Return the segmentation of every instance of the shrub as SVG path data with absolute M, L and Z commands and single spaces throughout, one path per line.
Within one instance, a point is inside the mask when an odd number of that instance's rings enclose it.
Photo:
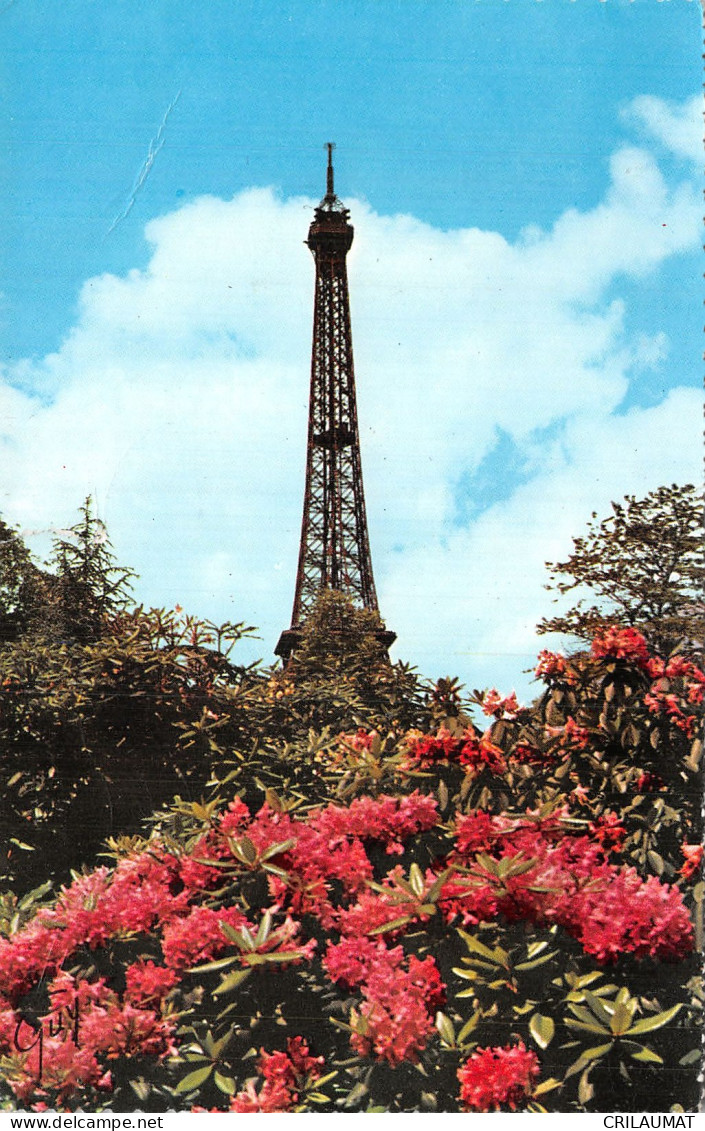
M 543 654 L 539 665 L 547 690 L 532 708 L 492 691 L 474 696 L 490 723 L 484 734 L 468 722 L 448 681 L 430 699 L 436 722 L 429 731 L 364 728 L 309 737 L 232 764 L 209 802 L 179 802 L 154 817 L 150 836 L 114 845 L 115 865 L 77 874 L 54 901 L 6 908 L 6 940 L 0 944 L 0 1036 L 7 1107 L 76 1107 L 252 1111 L 611 1110 L 618 1078 L 621 1110 L 650 1111 L 675 1103 L 696 1108 L 701 1018 L 696 948 L 701 944 L 702 885 L 697 882 L 700 830 L 691 717 L 700 718 L 703 675 L 691 659 L 656 657 L 637 634 L 608 631 L 577 657 Z M 265 780 L 267 763 L 290 766 L 290 786 Z

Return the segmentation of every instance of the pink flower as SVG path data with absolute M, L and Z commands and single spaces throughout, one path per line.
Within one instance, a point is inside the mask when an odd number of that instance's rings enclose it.
M 177 983 L 177 976 L 173 969 L 155 965 L 152 961 L 138 961 L 128 966 L 125 971 L 126 986 L 125 997 L 133 1004 L 144 1006 L 145 1004 L 158 1005 Z
M 546 650 L 542 650 L 539 654 L 536 668 L 534 673 L 536 677 L 550 682 L 552 680 L 570 685 L 577 683 L 576 676 L 567 659 L 563 655 Z
M 260 1091 L 256 1092 L 256 1080 L 250 1080 L 244 1089 L 232 1098 L 229 1111 L 242 1113 L 255 1112 L 279 1112 L 290 1111 L 298 1101 L 301 1092 L 322 1075 L 324 1057 L 310 1057 L 308 1043 L 300 1036 L 287 1039 L 287 1051 L 267 1052 L 262 1048 L 257 1066 L 263 1081 Z
M 166 965 L 176 970 L 181 970 L 199 963 L 206 962 L 220 955 L 233 944 L 229 943 L 220 926 L 221 920 L 236 928 L 249 925 L 246 917 L 239 908 L 228 908 L 217 911 L 210 908 L 196 906 L 191 909 L 189 914 L 169 922 L 162 933 L 162 948 Z

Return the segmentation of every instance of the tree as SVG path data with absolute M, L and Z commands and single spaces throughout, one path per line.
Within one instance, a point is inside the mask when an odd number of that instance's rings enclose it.
M 564 632 L 589 641 L 601 627 L 619 624 L 638 628 L 663 656 L 677 647 L 702 645 L 705 629 L 705 603 L 702 596 L 705 568 L 702 555 L 703 535 L 702 500 L 693 485 L 659 487 L 641 499 L 627 495 L 622 503 L 612 503 L 613 514 L 599 523 L 594 512 L 586 535 L 573 539 L 574 551 L 566 561 L 547 564 L 552 576 L 546 587 L 564 595 L 572 591 L 585 592 L 567 612 L 540 621 L 538 632 Z
M 16 641 L 25 634 L 38 632 L 46 621 L 51 589 L 55 578 L 35 563 L 19 532 L 9 526 L 0 517 L 0 646 Z
M 290 734 L 328 727 L 343 729 L 367 724 L 373 717 L 379 725 L 383 720 L 390 726 L 411 725 L 426 717 L 427 709 L 420 682 L 412 670 L 402 663 L 392 663 L 383 642 L 384 626 L 377 612 L 355 606 L 350 597 L 336 590 L 322 590 L 302 627 L 300 641 L 284 670 L 274 677 L 290 692 L 286 704 L 288 719 L 280 718 L 277 724 L 290 728 Z
M 55 629 L 62 638 L 85 642 L 100 639 L 107 616 L 126 608 L 130 602 L 130 581 L 135 575 L 129 568 L 117 566 L 105 525 L 94 513 L 91 497 L 87 497 L 80 511 L 81 518 L 68 532 L 68 536 L 58 537 L 54 543 L 52 561 L 55 573 L 52 589 L 53 618 L 55 622 Z
M 36 565 L 18 533 L 0 520 L 0 875 L 23 888 L 45 873 L 48 858 L 61 880 L 70 867 L 92 859 L 109 833 L 131 831 L 149 811 L 171 799 L 175 793 L 200 795 L 224 746 L 229 749 L 243 736 L 243 689 L 261 677 L 230 661 L 231 650 L 249 630 L 245 625 L 215 625 L 181 613 L 135 607 L 128 592 L 132 571 L 115 563 L 107 533 L 87 498 L 76 525 L 56 538 L 51 565 Z

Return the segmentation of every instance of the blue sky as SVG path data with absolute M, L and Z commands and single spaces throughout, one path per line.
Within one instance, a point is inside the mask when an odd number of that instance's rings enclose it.
M 353 319 L 373 555 L 383 613 L 399 634 L 398 653 L 436 675 L 455 670 L 469 683 L 527 685 L 521 672 L 534 645 L 530 626 L 547 610 L 539 561 L 565 552 L 592 512 L 614 497 L 698 473 L 697 441 L 690 421 L 702 375 L 699 234 L 693 203 L 700 181 L 694 99 L 701 87 L 700 15 L 694 0 L 431 0 L 168 3 L 16 0 L 0 4 L 3 168 L 0 183 L 0 358 L 6 403 L 2 510 L 27 530 L 69 523 L 83 494 L 94 492 L 118 550 L 143 576 L 139 597 L 259 624 L 266 656 L 290 614 L 303 475 L 312 264 L 303 244 L 313 204 L 324 192 L 324 141 L 335 140 L 336 188 L 352 209 L 358 235 L 350 259 Z M 508 569 L 503 540 L 511 530 L 525 568 Z M 681 418 L 687 435 L 668 447 L 660 438 Z

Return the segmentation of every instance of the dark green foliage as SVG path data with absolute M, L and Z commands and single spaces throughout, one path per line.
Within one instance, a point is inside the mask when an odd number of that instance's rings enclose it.
M 272 671 L 270 683 L 262 689 L 264 707 L 259 709 L 257 729 L 260 735 L 290 739 L 305 736 L 309 729 L 349 730 L 361 726 L 380 726 L 392 729 L 424 724 L 429 720 L 428 693 L 412 670 L 402 663 L 392 663 L 378 635 L 384 629 L 378 614 L 356 607 L 347 595 L 327 589 L 321 593 L 302 630 L 301 642 L 282 671 Z
M 37 567 L 19 536 L 4 525 L 0 531 L 0 622 L 4 641 L 0 649 L 1 720 L 0 824 L 3 832 L 0 872 L 22 889 L 44 879 L 47 859 L 62 879 L 70 866 L 93 860 L 107 835 L 139 830 L 141 820 L 178 792 L 199 797 L 210 777 L 212 759 L 221 752 L 216 736 L 231 744 L 241 739 L 238 694 L 258 677 L 230 661 L 232 649 L 248 628 L 232 624 L 218 626 L 176 613 L 134 607 L 129 598 L 130 570 L 116 565 L 103 524 L 95 516 L 87 499 L 78 524 L 55 542 L 51 567 Z
M 50 575 L 35 564 L 20 535 L 0 518 L 0 644 L 14 641 L 32 629 L 38 629 L 41 622 L 45 617 L 49 599 Z

